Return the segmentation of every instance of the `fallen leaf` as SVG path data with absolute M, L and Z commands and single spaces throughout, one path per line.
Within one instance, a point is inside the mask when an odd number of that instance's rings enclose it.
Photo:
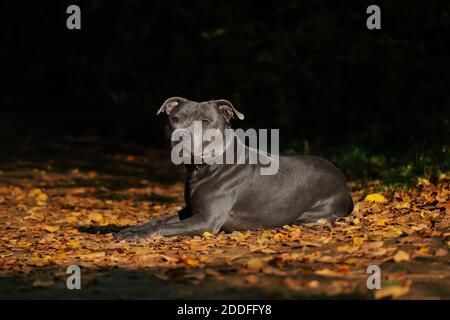
M 381 289 L 375 291 L 375 299 L 383 299 L 389 297 L 396 298 L 401 296 L 409 292 L 409 286 L 394 285 L 385 288 L 381 288 Z
M 436 249 L 435 256 L 442 257 L 447 256 L 448 252 L 446 249 L 440 248 L 437 251 Z
M 304 286 L 304 282 L 300 280 L 298 280 L 288 277 L 283 280 L 283 282 L 286 286 L 292 290 L 296 291 L 300 291 L 302 290 Z
M 319 281 L 315 280 L 308 282 L 307 285 L 310 289 L 314 289 L 319 287 L 320 284 Z
M 205 270 L 205 272 L 206 274 L 211 276 L 215 278 L 215 279 L 219 281 L 223 281 L 225 279 L 223 275 L 219 272 L 213 269 L 209 268 Z
M 193 267 L 197 267 L 199 265 L 199 261 L 194 257 L 184 257 L 186 258 L 182 258 L 181 261 L 187 265 Z
M 51 226 L 45 225 L 47 226 L 43 226 L 42 229 L 48 232 L 52 233 L 58 231 L 60 229 L 59 226 Z
M 37 287 L 50 287 L 56 284 L 55 283 L 53 280 L 44 280 L 36 279 L 38 280 L 33 281 L 32 286 Z
M 315 274 L 323 276 L 339 276 L 341 275 L 337 272 L 331 270 L 327 268 L 323 269 L 322 269 L 314 271 Z
M 354 252 L 359 248 L 349 245 L 342 245 L 337 247 L 337 251 L 342 252 L 347 252 L 349 253 Z
M 322 245 L 321 243 L 310 241 L 299 241 L 299 243 L 301 246 L 316 247 L 321 247 Z
M 252 285 L 254 285 L 258 283 L 259 281 L 259 277 L 253 274 L 246 276 L 246 282 Z
M 91 213 L 91 215 L 90 213 L 88 217 L 89 219 L 90 220 L 98 223 L 102 223 L 104 222 L 104 218 L 102 214 L 98 213 Z
M 364 238 L 358 237 L 353 237 L 353 243 L 355 246 L 359 246 L 363 244 L 364 242 Z
M 104 251 L 92 251 L 94 252 L 84 253 L 80 254 L 80 258 L 86 260 L 95 260 L 104 258 L 106 256 L 106 252 Z
M 209 232 L 207 232 L 207 231 L 203 233 L 203 237 L 206 238 L 214 237 L 213 236 L 213 234 Z
M 402 250 L 400 250 L 393 256 L 393 260 L 396 262 L 409 261 L 410 259 L 410 255 L 406 252 Z
M 167 255 L 161 254 L 159 254 L 160 257 L 167 261 L 171 263 L 175 263 L 178 262 L 178 259 Z
M 388 202 L 387 201 L 387 199 L 382 195 L 378 193 L 372 193 L 367 195 L 364 200 L 367 201 L 382 203 Z
M 430 181 L 428 179 L 422 178 L 419 177 L 417 180 L 417 186 L 426 186 L 430 185 Z
M 257 272 L 259 271 L 263 268 L 265 264 L 263 260 L 259 258 L 250 258 L 246 263 L 246 268 L 251 272 Z

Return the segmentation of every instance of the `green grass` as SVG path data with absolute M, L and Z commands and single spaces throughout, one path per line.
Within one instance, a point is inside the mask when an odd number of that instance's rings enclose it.
M 332 161 L 345 173 L 349 180 L 357 181 L 367 184 L 375 180 L 380 180 L 379 189 L 387 189 L 410 188 L 417 185 L 418 178 L 424 178 L 433 183 L 437 183 L 441 175 L 450 173 L 450 148 L 446 146 L 440 148 L 416 150 L 402 153 L 389 151 L 383 152 L 372 152 L 363 148 L 353 145 L 342 146 L 320 152 L 315 152 L 306 141 L 292 145 L 289 149 L 284 150 L 283 154 L 315 154 L 323 156 Z

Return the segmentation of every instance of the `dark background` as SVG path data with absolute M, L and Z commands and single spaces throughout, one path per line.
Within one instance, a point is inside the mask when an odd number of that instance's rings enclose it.
M 151 147 L 163 147 L 163 117 L 156 117 L 156 112 L 164 100 L 174 95 L 196 100 L 227 98 L 247 117 L 243 122 L 234 121 L 234 127 L 280 128 L 281 148 L 285 153 L 313 153 L 326 155 L 344 166 L 386 166 L 394 159 L 406 159 L 423 171 L 421 161 L 443 165 L 448 161 L 450 64 L 449 51 L 450 27 L 450 5 L 448 1 L 322 1 L 316 0 L 282 1 L 119 1 L 39 1 L 5 0 L 0 4 L 1 48 L 0 136 L 3 140 L 42 135 L 95 135 L 106 138 L 139 143 Z M 368 30 L 366 9 L 371 3 L 381 6 L 382 30 Z M 81 6 L 81 30 L 68 30 L 66 9 L 71 3 Z

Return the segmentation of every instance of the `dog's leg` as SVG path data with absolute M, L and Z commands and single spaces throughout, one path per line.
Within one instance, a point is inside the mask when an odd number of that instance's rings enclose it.
M 130 227 L 121 231 L 117 234 L 115 235 L 115 239 L 121 240 L 122 239 L 126 238 L 131 235 L 136 234 L 140 234 L 144 235 L 151 231 L 156 227 L 157 227 L 162 224 L 179 222 L 180 220 L 179 216 L 180 215 L 177 214 L 157 219 L 153 219 L 149 221 L 143 223 L 132 227 Z
M 201 235 L 205 232 L 208 231 L 214 234 L 218 232 L 225 221 L 220 220 L 212 221 L 207 221 L 202 215 L 194 215 L 189 218 L 172 223 L 166 223 L 139 230 L 125 230 L 119 233 L 116 238 L 119 240 L 136 240 L 150 237 L 154 235 L 171 236 L 188 236 Z
M 348 215 L 353 209 L 353 204 L 351 196 L 346 193 L 342 196 L 335 197 L 327 200 L 318 206 L 311 209 L 307 211 L 302 213 L 298 219 L 297 217 L 297 222 L 301 223 L 305 223 L 314 222 L 320 219 L 325 219 L 331 221 L 335 221 Z

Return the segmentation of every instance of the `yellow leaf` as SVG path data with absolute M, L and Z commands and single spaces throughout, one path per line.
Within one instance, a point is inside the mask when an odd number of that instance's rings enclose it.
M 395 262 L 408 261 L 410 260 L 410 255 L 406 252 L 402 250 L 399 250 L 393 257 L 393 259 Z
M 323 269 L 322 269 L 314 271 L 315 274 L 323 276 L 339 276 L 340 274 L 327 268 Z
M 48 196 L 44 193 L 43 193 L 41 189 L 34 189 L 30 191 L 29 195 L 30 197 L 34 197 L 38 206 L 45 206 L 48 199 Z
M 75 248 L 80 246 L 80 244 L 77 240 L 73 239 L 69 241 L 65 244 L 68 246 Z
M 104 222 L 104 218 L 102 214 L 98 213 L 92 213 L 90 214 L 89 215 L 89 220 L 99 223 L 100 223 Z
M 197 260 L 193 257 L 186 257 L 180 260 L 187 265 L 194 267 L 198 266 L 199 264 L 198 260 Z
M 349 245 L 342 245 L 337 247 L 337 251 L 342 252 L 352 252 L 358 249 L 354 247 Z
M 37 197 L 37 199 L 44 202 L 48 200 L 48 196 L 44 193 L 40 193 Z
M 41 258 L 37 256 L 31 258 L 31 262 L 32 261 L 34 265 L 39 267 L 44 266 L 50 263 L 52 260 L 51 256 L 47 255 L 42 258 Z
M 258 258 L 252 258 L 248 260 L 246 264 L 247 269 L 252 272 L 257 272 L 261 270 L 264 266 L 264 263 L 262 259 Z
M 49 287 L 54 285 L 56 283 L 52 280 L 38 280 L 40 279 L 33 281 L 32 286 L 37 287 Z
M 272 232 L 271 232 L 267 230 L 263 232 L 260 237 L 264 239 L 269 239 L 273 237 L 273 236 Z
M 281 233 L 277 233 L 273 235 L 273 238 L 276 239 L 283 239 L 287 238 L 287 236 Z
M 367 195 L 364 200 L 366 201 L 370 201 L 374 202 L 383 203 L 387 202 L 387 199 L 382 195 L 378 193 L 372 193 Z
M 364 239 L 360 237 L 354 237 L 353 240 L 353 244 L 357 246 L 362 245 L 364 243 Z
M 200 262 L 203 263 L 207 263 L 211 261 L 211 259 L 205 256 L 201 256 L 199 259 Z
M 346 260 L 345 259 L 345 263 L 350 264 L 356 264 L 360 261 L 358 259 L 354 258 L 350 258 Z
M 59 227 L 57 226 L 50 226 L 46 225 L 48 226 L 43 226 L 42 229 L 46 231 L 51 233 L 55 232 L 59 230 Z
M 425 214 L 423 210 L 420 214 L 420 217 L 423 219 L 425 219 Z
M 106 252 L 104 251 L 97 251 L 99 252 L 94 251 L 90 253 L 84 253 L 80 254 L 80 258 L 84 260 L 95 260 L 105 258 L 106 254 Z
M 429 247 L 420 247 L 419 250 L 420 253 L 425 254 L 429 252 Z
M 204 232 L 203 235 L 203 237 L 208 238 L 213 237 L 213 234 L 209 232 Z
M 380 290 L 376 290 L 375 293 L 375 299 L 384 299 L 382 298 L 390 297 L 395 298 L 403 295 L 409 292 L 409 286 L 405 286 L 395 285 L 394 286 L 390 286 L 385 288 L 381 288 Z
M 417 186 L 421 185 L 424 186 L 430 185 L 430 181 L 428 179 L 422 178 L 419 177 L 417 180 Z
M 43 193 L 42 192 L 41 190 L 37 188 L 38 189 L 34 189 L 30 191 L 30 195 L 32 196 L 36 196 Z
M 385 219 L 382 219 L 378 220 L 376 224 L 379 226 L 385 226 L 386 224 L 386 220 Z

